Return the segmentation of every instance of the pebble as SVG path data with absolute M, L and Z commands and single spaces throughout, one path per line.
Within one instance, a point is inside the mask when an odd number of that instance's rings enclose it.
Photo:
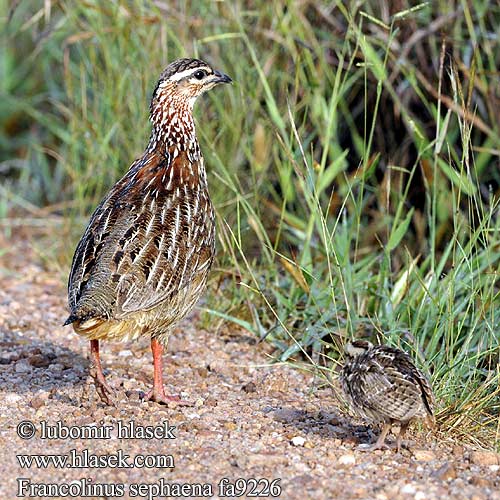
M 43 391 L 38 393 L 31 399 L 30 404 L 34 409 L 38 409 L 45 405 L 49 397 L 49 393 Z
M 410 483 L 406 483 L 401 489 L 400 492 L 403 494 L 413 495 L 416 493 L 416 489 L 415 486 Z
M 48 366 L 48 368 L 49 370 L 57 372 L 61 371 L 64 369 L 64 365 L 60 363 L 53 363 Z
M 448 462 L 446 462 L 440 467 L 435 471 L 431 475 L 436 478 L 444 481 L 454 479 L 457 477 L 457 473 L 456 469 L 453 465 Z
M 470 500 L 486 500 L 486 496 L 484 496 L 480 494 L 473 494 L 470 498 Z
M 257 387 L 256 384 L 252 381 L 251 381 L 244 385 L 243 384 L 242 390 L 248 393 L 252 393 L 257 391 Z
M 133 378 L 124 378 L 121 383 L 125 391 L 134 391 L 137 387 L 137 380 L 136 380 Z
M 340 456 L 338 460 L 338 463 L 341 465 L 354 465 L 356 462 L 356 457 L 352 454 L 345 454 L 341 456 Z
M 418 461 L 422 461 L 426 462 L 431 461 L 436 459 L 436 457 L 435 453 L 429 450 L 421 449 L 416 449 L 412 450 L 413 457 Z
M 49 357 L 42 354 L 34 354 L 28 358 L 28 361 L 30 365 L 37 368 L 41 368 L 46 367 L 50 365 L 51 361 Z
M 26 359 L 22 359 L 18 361 L 17 361 L 15 365 L 15 371 L 18 373 L 23 373 L 30 372 L 32 368 L 31 366 Z
M 305 442 L 306 442 L 305 438 L 304 438 L 300 436 L 294 436 L 290 441 L 293 446 L 304 446 Z
M 498 454 L 494 452 L 490 451 L 482 450 L 477 451 L 472 451 L 470 455 L 470 461 L 474 464 L 484 466 L 499 465 L 500 463 Z
M 470 483 L 475 486 L 482 488 L 489 488 L 493 485 L 492 484 L 490 480 L 484 477 L 480 476 L 472 476 L 470 479 Z
M 22 397 L 19 395 L 15 393 L 7 393 L 4 397 L 5 402 L 8 404 L 15 404 L 22 400 Z

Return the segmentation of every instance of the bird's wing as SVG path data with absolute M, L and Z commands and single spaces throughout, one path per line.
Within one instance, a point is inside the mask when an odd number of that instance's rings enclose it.
M 168 165 L 163 165 L 155 156 L 130 169 L 123 179 L 117 183 L 93 214 L 89 225 L 76 250 L 69 282 L 69 297 L 72 313 L 81 309 L 82 316 L 120 319 L 131 313 L 150 309 L 185 287 L 194 277 L 210 266 L 212 255 L 210 238 L 202 233 L 205 225 L 210 232 L 213 225 L 212 209 L 209 198 L 197 182 L 189 182 L 188 178 L 181 184 L 171 181 L 180 175 L 183 159 L 179 157 Z
M 418 388 L 411 381 L 404 377 L 396 370 L 386 369 L 384 374 L 375 370 L 367 372 L 365 377 L 366 391 L 364 398 L 364 404 L 368 407 L 387 418 L 398 420 L 406 420 L 412 417 L 414 412 L 415 404 L 420 396 Z
M 395 361 L 389 364 L 394 369 L 392 376 L 395 380 L 399 381 L 399 385 L 404 389 L 408 383 L 414 390 L 408 396 L 409 399 L 414 398 L 414 407 L 420 407 L 421 402 L 430 423 L 434 423 L 434 395 L 428 379 L 421 370 L 417 368 L 408 354 L 401 350 L 386 346 L 380 346 L 379 350 L 384 360 L 391 358 Z

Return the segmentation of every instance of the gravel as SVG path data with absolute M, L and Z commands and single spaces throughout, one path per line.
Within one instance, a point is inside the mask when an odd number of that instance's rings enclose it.
M 331 390 L 319 387 L 314 377 L 282 364 L 271 365 L 271 346 L 256 342 L 231 324 L 216 332 L 199 328 L 196 313 L 173 332 L 166 356 L 164 378 L 168 392 L 180 394 L 192 406 L 163 406 L 139 399 L 151 383 L 152 365 L 147 338 L 135 343 L 102 343 L 102 358 L 109 383 L 117 391 L 118 407 L 106 407 L 100 402 L 88 377 L 87 344 L 68 327 L 61 326 L 67 314 L 65 288 L 58 275 L 43 268 L 24 242 L 0 240 L 0 248 L 9 248 L 0 261 L 0 478 L 0 498 L 14 499 L 18 493 L 41 495 L 43 486 L 54 485 L 52 498 L 66 498 L 64 486 L 81 498 L 93 487 L 98 494 L 85 498 L 168 498 L 168 494 L 193 498 L 196 493 L 233 498 L 244 488 L 287 499 L 441 499 L 500 500 L 499 454 L 486 450 L 474 450 L 439 436 L 413 430 L 406 435 L 411 448 L 397 453 L 393 450 L 362 451 L 358 445 L 376 439 L 376 431 L 345 414 Z M 76 462 L 86 456 L 94 467 L 21 467 L 16 455 L 68 455 Z M 156 430 L 157 437 L 127 439 L 124 429 L 144 432 Z M 149 467 L 135 462 L 135 468 L 124 468 L 119 453 L 128 455 L 130 460 L 150 460 Z M 73 432 L 69 439 L 41 437 L 49 429 L 58 429 L 60 437 Z M 29 439 L 20 439 L 27 428 L 23 421 L 31 422 L 36 435 Z M 98 468 L 98 455 L 104 461 Z

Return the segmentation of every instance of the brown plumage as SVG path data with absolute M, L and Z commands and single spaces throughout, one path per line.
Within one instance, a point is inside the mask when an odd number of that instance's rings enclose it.
M 68 284 L 70 315 L 65 324 L 72 324 L 75 331 L 89 339 L 97 390 L 103 401 L 110 403 L 111 391 L 103 376 L 99 355 L 99 339 L 120 341 L 146 335 L 151 337 L 154 367 L 153 390 L 145 397 L 162 403 L 176 398 L 164 395 L 161 359 L 163 347 L 167 345 L 170 331 L 193 307 L 203 292 L 215 252 L 215 216 L 208 190 L 204 163 L 197 139 L 192 111 L 196 98 L 218 84 L 232 82 L 228 76 L 214 70 L 205 62 L 195 59 L 180 59 L 170 64 L 161 75 L 152 97 L 150 108 L 152 131 L 146 150 L 131 166 L 127 173 L 111 189 L 96 209 L 75 251 Z
M 430 427 L 435 425 L 434 410 L 434 398 L 432 389 L 427 378 L 414 364 L 410 357 L 402 350 L 384 345 L 373 346 L 370 342 L 359 340 L 348 343 L 345 348 L 346 360 L 340 375 L 340 382 L 349 402 L 351 409 L 360 416 L 376 423 L 383 423 L 383 429 L 376 443 L 368 449 L 377 449 L 383 447 L 386 436 L 393 423 L 400 424 L 400 431 L 397 438 L 397 450 L 399 451 L 402 439 L 410 422 L 415 419 L 424 419 Z

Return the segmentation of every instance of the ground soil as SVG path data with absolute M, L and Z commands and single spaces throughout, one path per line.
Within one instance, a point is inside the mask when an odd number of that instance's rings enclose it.
M 116 391 L 117 407 L 108 407 L 100 402 L 88 377 L 87 343 L 62 324 L 67 315 L 65 286 L 59 274 L 46 270 L 34 255 L 27 240 L 1 240 L 0 287 L 0 499 L 13 499 L 24 496 L 63 498 L 69 496 L 61 486 L 72 482 L 73 498 L 166 498 L 168 493 L 193 498 L 196 493 L 194 484 L 206 484 L 204 493 L 234 498 L 229 487 L 219 486 L 254 477 L 262 482 L 239 481 L 235 491 L 279 493 L 282 499 L 463 499 L 500 499 L 499 456 L 489 451 L 474 450 L 439 435 L 413 430 L 408 433 L 409 448 L 397 453 L 393 450 L 366 452 L 358 450 L 360 444 L 374 440 L 378 431 L 347 415 L 331 389 L 320 386 L 312 376 L 290 366 L 271 363 L 271 348 L 230 325 L 216 331 L 200 328 L 196 313 L 173 332 L 166 356 L 164 379 L 168 392 L 177 393 L 192 406 L 143 402 L 139 395 L 149 389 L 152 376 L 151 356 L 147 339 L 134 343 L 102 344 L 102 356 L 108 381 Z M 131 460 L 140 455 L 165 456 L 160 467 L 117 468 L 110 457 L 91 468 L 20 466 L 16 455 L 50 454 L 54 455 L 83 454 L 86 449 L 90 456 L 113 457 L 121 451 Z M 167 435 L 149 439 L 128 439 L 118 436 L 118 420 L 128 429 L 133 421 L 138 433 L 150 426 Z M 43 422 L 55 427 L 59 421 L 61 438 L 66 426 L 73 439 L 42 439 Z M 76 427 L 103 433 L 100 438 L 78 439 Z M 30 430 L 23 421 L 32 422 L 37 435 L 29 440 L 17 436 Z M 88 485 L 96 486 L 98 495 L 89 494 Z M 109 439 L 104 439 L 104 425 L 110 426 Z M 52 493 L 43 490 L 46 484 L 54 484 Z M 114 488 L 104 492 L 104 484 Z

